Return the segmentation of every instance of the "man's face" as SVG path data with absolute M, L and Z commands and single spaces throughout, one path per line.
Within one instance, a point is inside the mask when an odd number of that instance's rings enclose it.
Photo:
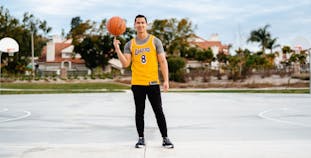
M 136 20 L 134 26 L 136 30 L 138 33 L 145 32 L 147 27 L 147 24 L 145 18 L 141 17 L 142 18 L 136 18 Z

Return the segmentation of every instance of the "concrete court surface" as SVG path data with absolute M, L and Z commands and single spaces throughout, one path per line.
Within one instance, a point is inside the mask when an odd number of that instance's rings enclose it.
M 63 94 L 17 95 L 0 95 L 0 158 L 139 158 L 264 158 L 311 158 L 311 96 L 307 94 L 245 94 L 215 93 L 162 93 L 163 107 L 167 119 L 169 136 L 175 145 L 175 149 L 162 149 L 161 144 L 161 138 L 152 109 L 148 101 L 146 105 L 145 120 L 145 130 L 146 148 L 135 150 L 134 145 L 137 139 L 134 117 L 134 104 L 131 92 L 119 93 Z

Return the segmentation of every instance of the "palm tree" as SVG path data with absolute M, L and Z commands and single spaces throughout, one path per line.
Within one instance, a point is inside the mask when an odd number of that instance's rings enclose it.
M 279 45 L 281 44 L 276 44 L 276 42 L 277 38 L 274 38 L 269 40 L 266 48 L 270 49 L 270 53 L 272 54 L 273 53 L 273 49 L 281 46 Z
M 265 53 L 265 48 L 267 48 L 268 44 L 271 39 L 271 36 L 270 31 L 269 33 L 267 29 L 271 26 L 270 25 L 266 25 L 262 28 L 257 29 L 259 30 L 255 30 L 251 31 L 250 36 L 247 41 L 248 42 L 258 42 L 261 47 L 262 52 Z

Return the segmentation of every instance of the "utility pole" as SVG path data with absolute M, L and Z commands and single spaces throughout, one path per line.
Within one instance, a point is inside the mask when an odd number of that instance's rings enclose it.
M 33 76 L 35 76 L 35 72 L 34 57 L 34 39 L 33 35 L 34 37 L 34 33 L 35 32 L 31 31 L 31 45 L 32 57 L 31 62 L 32 60 L 32 68 Z

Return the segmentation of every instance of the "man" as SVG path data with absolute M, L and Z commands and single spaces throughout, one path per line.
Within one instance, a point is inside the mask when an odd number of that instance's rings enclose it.
M 158 72 L 158 63 L 160 64 L 160 68 L 164 79 L 163 86 L 164 92 L 168 92 L 169 86 L 168 67 L 162 43 L 159 39 L 150 34 L 147 33 L 147 20 L 145 16 L 141 15 L 136 15 L 134 26 L 136 30 L 137 36 L 125 44 L 124 55 L 119 47 L 120 41 L 115 38 L 113 42 L 115 49 L 119 59 L 124 67 L 128 67 L 132 63 L 131 67 L 132 73 L 131 88 L 134 96 L 136 113 L 135 116 L 136 126 L 139 138 L 135 146 L 136 148 L 140 148 L 145 146 L 144 135 L 144 121 L 145 101 L 147 95 L 151 104 L 156 117 L 158 126 L 160 130 L 163 140 L 162 146 L 168 148 L 174 148 L 173 144 L 170 141 L 167 136 L 167 127 L 165 117 L 162 108 L 161 94 L 160 90 Z

